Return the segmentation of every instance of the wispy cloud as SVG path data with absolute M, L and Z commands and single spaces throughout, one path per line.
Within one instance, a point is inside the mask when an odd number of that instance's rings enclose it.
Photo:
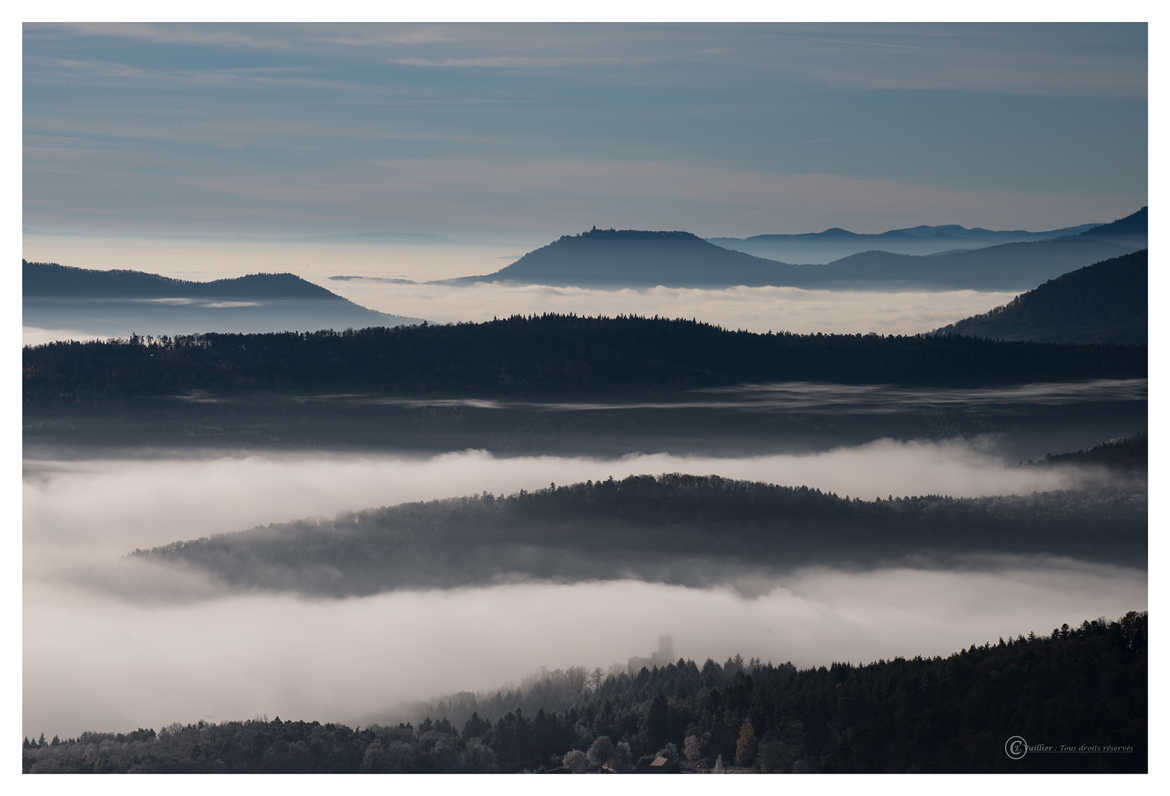
M 547 238 L 590 224 L 683 228 L 709 235 L 945 223 L 1008 227 L 1064 226 L 1126 213 L 1146 201 L 1144 26 L 768 25 L 87 24 L 24 26 L 25 218 L 31 229 L 107 234 L 272 234 L 294 229 L 336 234 L 417 233 L 463 237 Z

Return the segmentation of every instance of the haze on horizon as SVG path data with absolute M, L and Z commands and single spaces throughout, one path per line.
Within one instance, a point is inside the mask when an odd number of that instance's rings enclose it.
M 835 225 L 866 233 L 925 223 L 1040 230 L 1118 218 L 1147 203 L 1147 48 L 1145 24 L 871 25 L 511 25 L 351 25 L 27 24 L 23 29 L 24 256 L 89 267 L 127 267 L 199 279 L 260 269 L 436 278 L 491 271 L 527 250 L 590 226 L 683 229 L 705 236 L 819 231 Z

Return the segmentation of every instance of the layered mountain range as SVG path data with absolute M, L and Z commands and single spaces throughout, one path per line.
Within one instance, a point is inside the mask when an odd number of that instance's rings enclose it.
M 929 289 L 1025 290 L 1072 270 L 1145 247 L 1148 212 L 1144 209 L 1111 224 L 1026 234 L 1028 239 L 924 254 L 872 249 L 858 252 L 822 265 L 805 265 L 783 262 L 723 247 L 685 231 L 593 229 L 577 235 L 564 236 L 492 274 L 450 280 L 454 283 L 508 282 L 605 287 L 677 286 L 682 287 L 779 286 L 825 289 Z M 858 236 L 841 229 L 818 234 L 825 239 L 929 240 L 915 237 L 923 229 L 949 231 L 958 240 L 988 242 L 1015 234 L 953 227 L 905 229 L 877 236 Z
M 68 330 L 105 336 L 177 334 L 216 331 L 257 332 L 358 328 L 416 323 L 416 319 L 391 315 L 367 309 L 290 273 L 258 274 L 206 282 L 180 280 L 134 270 L 95 270 L 22 260 L 24 325 L 43 329 Z

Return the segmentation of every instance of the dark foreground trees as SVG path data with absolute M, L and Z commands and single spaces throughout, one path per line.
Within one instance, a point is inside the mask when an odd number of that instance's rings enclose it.
M 366 392 L 402 396 L 551 397 L 665 395 L 682 390 L 764 382 L 800 381 L 927 386 L 983 386 L 1106 378 L 1145 378 L 1148 369 L 1145 347 L 991 342 L 959 337 L 886 337 L 875 335 L 804 335 L 731 331 L 694 321 L 633 317 L 610 318 L 544 315 L 481 323 L 365 329 L 360 331 L 268 334 L 217 334 L 85 343 L 55 343 L 23 350 L 23 391 L 26 406 L 82 404 L 199 391 L 305 393 Z
M 476 715 L 460 729 L 445 718 L 408 725 L 355 729 L 340 725 L 275 720 L 186 725 L 121 734 L 89 733 L 64 741 L 24 740 L 24 772 L 242 772 L 673 771 L 708 771 L 721 767 L 774 772 L 1032 772 L 1143 772 L 1147 770 L 1147 614 L 1132 613 L 1115 622 L 1098 620 L 1054 630 L 1049 637 L 1024 636 L 973 647 L 945 658 L 898 659 L 861 666 L 838 664 L 804 671 L 785 665 L 679 661 L 668 666 L 608 677 L 595 686 L 582 677 L 579 697 L 566 709 L 533 714 L 514 707 L 492 721 Z M 1022 759 L 1010 759 L 1004 744 L 1012 736 L 1021 736 L 1032 748 Z

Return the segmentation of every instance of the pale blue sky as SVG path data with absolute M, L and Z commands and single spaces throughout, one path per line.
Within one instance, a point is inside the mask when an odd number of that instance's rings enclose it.
M 593 225 L 687 229 L 706 236 L 811 231 L 839 225 L 865 232 L 924 222 L 1039 229 L 1116 218 L 1147 203 L 1147 56 L 1146 25 L 275 25 L 110 25 L 26 25 L 24 29 L 24 226 L 26 237 L 165 238 L 203 241 L 537 243 Z

